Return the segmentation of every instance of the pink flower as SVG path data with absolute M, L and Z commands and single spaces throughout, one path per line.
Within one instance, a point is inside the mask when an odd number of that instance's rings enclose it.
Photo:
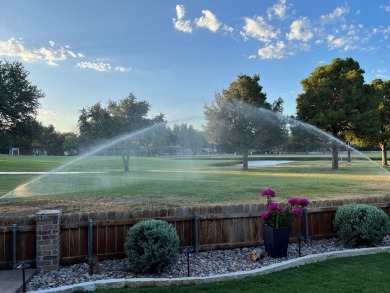
M 267 211 L 261 214 L 261 218 L 264 220 L 268 219 L 270 217 L 271 213 L 270 211 Z
M 269 205 L 269 210 L 272 211 L 282 212 L 283 210 L 283 208 L 278 204 L 274 202 L 271 202 Z
M 295 208 L 292 210 L 292 214 L 296 216 L 301 216 L 303 215 L 303 211 L 302 208 L 301 208 L 297 207 L 299 208 Z
M 262 196 L 275 197 L 276 194 L 275 193 L 272 189 L 265 189 L 264 191 L 263 189 Z
M 309 200 L 305 198 L 302 198 L 298 200 L 297 204 L 303 207 L 308 206 L 309 202 Z
M 298 205 L 298 201 L 300 201 L 296 198 L 292 198 L 288 200 L 288 203 L 294 206 L 294 205 Z

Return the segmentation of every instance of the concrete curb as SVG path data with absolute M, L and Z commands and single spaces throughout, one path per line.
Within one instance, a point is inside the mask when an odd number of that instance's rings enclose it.
M 384 247 L 354 249 L 330 252 L 319 254 L 308 255 L 300 258 L 292 259 L 287 261 L 248 271 L 243 271 L 225 274 L 202 277 L 168 278 L 135 278 L 127 279 L 123 278 L 119 279 L 112 279 L 89 282 L 60 287 L 56 288 L 33 291 L 29 291 L 29 293 L 42 293 L 57 292 L 61 293 L 82 292 L 89 292 L 100 289 L 110 289 L 128 287 L 151 286 L 191 285 L 195 285 L 218 282 L 256 276 L 263 275 L 283 270 L 290 268 L 323 261 L 338 258 L 349 257 L 390 252 L 390 246 Z

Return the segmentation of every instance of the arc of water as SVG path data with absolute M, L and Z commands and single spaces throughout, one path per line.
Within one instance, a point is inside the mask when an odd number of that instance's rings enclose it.
M 162 122 L 146 128 L 117 137 L 104 144 L 100 145 L 92 150 L 81 156 L 80 156 L 73 160 L 65 164 L 53 169 L 50 171 L 34 179 L 19 186 L 6 194 L 0 196 L 0 199 L 3 199 L 13 197 L 16 192 L 25 188 L 25 187 L 30 185 L 37 181 L 42 179 L 50 175 L 60 171 L 72 164 L 73 164 L 87 157 L 95 154 L 99 152 L 104 149 L 114 145 L 127 139 L 136 138 L 145 133 L 161 126 L 166 125 L 166 123 Z
M 309 128 L 318 133 L 325 136 L 330 140 L 334 140 L 338 143 L 348 147 L 361 156 L 366 159 L 373 164 L 381 169 L 386 173 L 390 175 L 390 172 L 381 165 L 369 158 L 368 156 L 349 145 L 348 145 L 344 142 L 338 138 L 312 125 L 301 121 L 295 120 L 296 121 L 301 125 L 305 127 Z

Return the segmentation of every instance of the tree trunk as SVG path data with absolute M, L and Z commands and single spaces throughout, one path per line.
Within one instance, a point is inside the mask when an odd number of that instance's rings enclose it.
M 333 170 L 337 170 L 338 168 L 338 144 L 336 140 L 332 140 L 332 168 Z
M 130 156 L 128 151 L 124 151 L 122 155 L 123 164 L 124 168 L 124 171 L 127 172 L 129 171 L 129 160 Z
M 347 142 L 347 161 L 350 162 L 351 162 L 351 153 L 350 146 L 350 142 Z
M 248 148 L 246 147 L 242 147 L 243 161 L 242 171 L 243 170 L 248 170 Z
M 382 156 L 382 166 L 388 166 L 387 157 L 387 141 L 384 141 L 380 143 L 381 152 Z

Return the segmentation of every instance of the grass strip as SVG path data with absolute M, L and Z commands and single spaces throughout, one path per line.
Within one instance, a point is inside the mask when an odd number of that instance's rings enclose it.
M 289 269 L 282 271 L 273 273 L 266 275 L 225 282 L 201 285 L 181 286 L 153 287 L 127 288 L 121 289 L 102 290 L 94 291 L 97 293 L 113 293 L 142 292 L 146 293 L 159 292 L 231 292 L 268 292 L 279 293 L 290 292 L 292 293 L 313 292 L 319 293 L 324 292 L 390 292 L 390 253 L 381 253 L 379 254 L 336 259 Z

